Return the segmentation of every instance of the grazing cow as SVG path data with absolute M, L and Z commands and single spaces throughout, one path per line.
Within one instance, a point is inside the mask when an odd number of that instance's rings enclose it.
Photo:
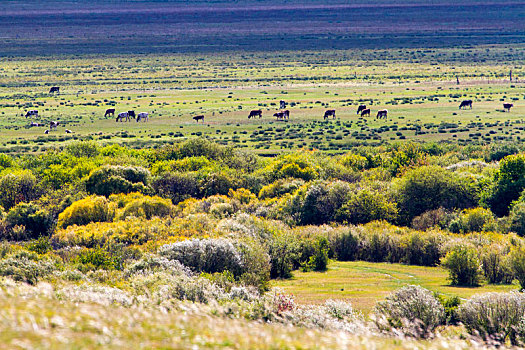
M 286 110 L 282 112 L 283 114 L 283 118 L 287 120 L 289 120 L 290 112 L 289 110 Z
M 130 121 L 130 119 L 128 113 L 129 112 L 122 112 L 118 114 L 116 118 L 116 122 L 123 121 L 124 121 L 124 118 L 126 121 Z
M 28 111 L 25 115 L 26 118 L 31 117 L 31 116 L 38 117 L 38 110 L 32 110 Z
M 359 116 L 363 117 L 368 115 L 369 117 L 371 113 L 371 112 L 370 108 L 366 108 L 368 109 L 365 109 L 361 111 L 361 115 Z
M 132 111 L 128 111 L 128 117 L 131 118 L 136 119 L 136 116 L 135 111 L 131 110 Z
M 459 109 L 466 108 L 466 107 L 470 107 L 471 110 L 472 108 L 472 100 L 466 100 L 462 101 L 459 107 Z
M 109 116 L 114 117 L 115 111 L 115 109 L 107 109 L 104 115 L 105 119 L 106 118 Z
M 195 116 L 191 119 L 194 119 L 198 124 L 199 120 L 202 120 L 203 124 L 204 122 L 204 115 L 197 115 L 199 116 Z
M 277 120 L 284 120 L 285 117 L 284 112 L 277 112 L 276 114 L 275 112 L 273 116 L 277 118 Z
M 280 103 L 280 109 L 284 109 L 286 108 L 286 104 L 288 104 L 283 100 L 281 100 Z
M 357 108 L 357 112 L 358 116 L 361 112 L 362 111 L 366 109 L 367 108 L 366 105 L 359 105 L 358 110 Z
M 511 107 L 513 107 L 513 104 L 509 103 L 504 103 L 503 106 L 505 110 L 506 108 L 507 112 L 510 112 Z
M 336 117 L 336 111 L 334 110 L 327 110 L 327 112 L 326 110 L 323 118 L 326 119 L 328 119 L 331 115 L 334 120 Z
M 73 132 L 72 131 L 68 129 L 65 129 L 65 132 L 69 134 Z
M 36 122 L 31 122 L 30 127 L 37 127 L 42 126 L 44 125 Z
M 262 116 L 262 110 L 252 110 L 249 115 L 248 118 L 248 119 L 255 118 L 257 116 L 259 116 L 260 119 Z
M 385 109 L 383 110 L 379 110 L 376 116 L 377 119 L 383 119 L 381 118 L 387 119 L 388 112 L 389 111 Z
M 52 93 L 56 93 L 54 92 L 60 93 L 60 88 L 56 86 L 52 86 L 54 87 L 51 87 L 49 92 L 50 94 Z
M 49 134 L 49 131 L 51 130 L 48 129 L 44 131 L 44 134 Z
M 60 123 L 59 121 L 51 121 L 50 124 L 50 130 L 55 129 L 57 128 Z
M 136 121 L 139 122 L 142 118 L 144 122 L 148 121 L 148 113 L 146 112 L 142 112 L 138 114 L 137 119 Z

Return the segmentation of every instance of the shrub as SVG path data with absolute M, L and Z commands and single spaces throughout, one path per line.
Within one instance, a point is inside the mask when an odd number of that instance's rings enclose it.
M 397 219 L 397 206 L 383 193 L 365 188 L 356 192 L 351 194 L 348 199 L 337 212 L 335 217 L 336 221 L 353 224 L 361 224 L 370 222 L 376 220 L 384 220 L 392 222 Z
M 75 157 L 81 157 L 92 158 L 96 157 L 99 153 L 99 147 L 96 142 L 88 141 L 79 141 L 77 142 L 73 142 L 67 145 L 65 151 L 69 154 Z
M 439 264 L 442 253 L 442 245 L 444 240 L 442 234 L 415 232 L 403 236 L 402 245 L 404 252 L 404 261 L 411 265 L 431 266 L 435 266 Z
M 91 222 L 98 222 L 111 221 L 115 214 L 114 209 L 106 198 L 101 196 L 91 196 L 75 202 L 61 213 L 59 214 L 58 221 L 58 227 L 64 228 L 71 225 L 85 225 Z
M 200 196 L 199 191 L 199 184 L 196 176 L 192 173 L 165 173 L 155 178 L 152 183 L 152 186 L 155 192 L 160 196 L 170 198 L 174 204 L 181 202 L 189 198 L 197 198 Z
M 400 331 L 409 336 L 425 338 L 431 335 L 437 326 L 441 325 L 445 317 L 444 308 L 434 296 L 431 292 L 419 286 L 411 286 L 404 287 L 388 295 L 385 300 L 377 303 L 374 309 L 375 322 L 380 329 L 390 331 L 395 330 Z
M 231 272 L 236 276 L 240 276 L 244 270 L 242 256 L 231 241 L 223 239 L 194 239 L 165 245 L 159 248 L 159 254 L 171 260 L 178 260 L 185 266 L 196 272 L 205 272 L 210 273 L 221 272 L 227 270 Z
M 519 281 L 521 290 L 525 290 L 525 248 L 521 247 L 517 247 L 511 251 L 510 256 L 510 261 L 512 272 L 515 278 Z
M 29 202 L 39 197 L 40 191 L 38 187 L 37 180 L 31 171 L 27 170 L 23 170 L 21 171 L 16 171 L 10 172 L 0 177 L 0 205 L 6 210 L 10 209 L 20 202 Z
M 520 236 L 525 236 L 525 202 L 520 201 L 513 205 L 512 209 L 509 216 L 510 224 L 509 230 L 516 233 Z
M 457 312 L 460 320 L 471 334 L 478 335 L 484 339 L 497 342 L 503 344 L 508 338 L 513 345 L 517 345 L 516 329 L 525 313 L 525 298 L 522 293 L 510 292 L 512 293 L 489 293 L 475 296 L 468 300 L 459 307 Z
M 73 262 L 78 264 L 78 268 L 81 272 L 85 272 L 91 270 L 96 270 L 100 269 L 111 270 L 116 268 L 119 266 L 118 257 L 113 256 L 105 250 L 97 247 L 98 248 L 85 248 L 80 251 L 76 257 Z
M 279 179 L 272 183 L 261 188 L 258 195 L 259 199 L 276 198 L 280 197 L 288 193 L 292 193 L 305 184 L 304 180 L 300 179 L 291 179 Z
M 49 235 L 54 224 L 52 217 L 46 211 L 41 209 L 35 203 L 19 203 L 8 212 L 5 220 L 9 230 L 16 226 L 24 226 L 26 232 L 25 239 L 31 239 Z
M 508 284 L 512 283 L 514 276 L 512 272 L 512 268 L 508 254 L 508 248 L 497 244 L 492 244 L 492 245 L 485 247 L 481 250 L 481 259 L 484 275 L 489 283 L 495 284 L 496 283 L 503 283 Z
M 107 196 L 112 194 L 136 192 L 147 192 L 146 186 L 148 185 L 150 176 L 149 171 L 141 167 L 108 166 L 104 166 L 91 172 L 85 183 L 87 191 L 92 194 Z
M 329 247 L 328 240 L 324 237 L 318 237 L 315 246 L 315 251 L 313 256 L 311 256 L 307 264 L 307 269 L 310 269 L 314 271 L 326 271 L 328 263 L 328 255 Z
M 164 217 L 170 215 L 173 209 L 172 204 L 170 200 L 165 199 L 155 196 L 156 197 L 144 196 L 140 195 L 139 197 L 128 202 L 122 210 L 119 215 L 120 218 L 123 219 L 129 216 L 142 217 L 146 218 L 148 220 L 154 217 Z
M 451 251 L 448 252 L 442 261 L 442 266 L 449 270 L 449 277 L 452 285 L 469 286 L 478 286 L 482 275 L 481 264 L 478 258 L 476 249 L 470 246 L 464 244 L 460 244 L 453 247 Z
M 469 179 L 435 166 L 423 166 L 409 171 L 401 178 L 394 181 L 394 187 L 399 208 L 400 213 L 400 222 L 406 224 L 410 223 L 414 218 L 427 211 L 437 209 L 441 207 L 445 209 L 464 208 L 468 208 L 477 205 L 477 190 L 475 186 L 475 182 Z
M 139 274 L 148 275 L 157 272 L 161 272 L 176 276 L 185 274 L 184 275 L 191 276 L 191 271 L 177 260 L 172 260 L 152 254 L 145 254 L 141 259 L 131 264 L 125 269 L 124 273 L 126 277 L 130 277 Z
M 461 299 L 457 296 L 453 296 L 448 298 L 441 294 L 437 295 L 438 300 L 444 308 L 445 313 L 446 325 L 456 325 L 459 321 L 457 312 L 458 308 L 461 303 Z
M 291 272 L 298 264 L 300 248 L 299 238 L 293 234 L 281 233 L 283 234 L 276 234 L 268 243 L 268 249 L 270 257 L 271 269 L 270 274 L 271 278 L 288 278 L 292 277 Z
M 4 276 L 9 277 L 17 281 L 25 282 L 34 285 L 43 277 L 47 276 L 57 269 L 56 268 L 53 262 L 49 260 L 39 260 L 36 254 L 24 251 L 20 251 L 4 259 L 0 260 L 0 276 Z
M 359 251 L 358 247 L 360 238 L 356 232 L 351 228 L 341 231 L 337 232 L 330 236 L 330 247 L 334 254 L 337 260 L 342 261 L 352 261 L 357 259 L 359 255 Z
M 459 219 L 461 226 L 461 232 L 465 233 L 474 232 L 481 232 L 487 228 L 491 228 L 494 226 L 495 220 L 494 216 L 490 210 L 482 208 L 474 208 L 465 210 Z
M 519 198 L 520 194 L 525 188 L 525 155 L 521 154 L 516 155 L 511 155 L 506 157 L 500 162 L 500 166 L 494 177 L 492 184 L 483 192 L 483 200 L 485 204 L 489 206 L 492 211 L 499 216 L 503 216 L 509 214 L 509 207 L 511 203 Z

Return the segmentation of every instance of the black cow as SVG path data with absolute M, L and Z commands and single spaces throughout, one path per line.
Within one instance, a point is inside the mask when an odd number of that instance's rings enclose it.
M 287 120 L 289 120 L 290 112 L 289 110 L 286 110 L 282 112 L 283 114 L 283 118 Z
M 357 110 L 357 114 L 359 115 L 361 111 L 365 110 L 367 108 L 366 105 L 359 105 L 358 109 Z
M 511 107 L 513 107 L 513 104 L 509 103 L 504 103 L 503 106 L 505 110 L 506 108 L 507 112 L 510 112 Z
M 462 101 L 459 107 L 459 109 L 466 108 L 466 107 L 470 107 L 471 110 L 472 108 L 472 100 L 466 100 Z
M 327 112 L 326 110 L 323 118 L 326 119 L 328 119 L 331 115 L 334 120 L 336 118 L 336 114 L 335 112 L 337 111 L 333 110 L 327 110 Z
M 280 103 L 280 109 L 284 109 L 286 108 L 286 104 L 288 104 L 283 100 L 281 100 Z
M 128 111 L 128 114 L 129 118 L 137 119 L 136 118 L 136 116 L 135 111 L 131 110 L 132 111 Z
M 115 111 L 115 109 L 107 109 L 104 115 L 105 119 L 106 118 L 109 116 L 114 117 Z
M 54 92 L 60 93 L 60 88 L 56 86 L 52 86 L 54 87 L 51 87 L 49 92 L 50 94 L 52 93 L 56 93 Z
M 199 120 L 202 120 L 203 124 L 204 122 L 204 115 L 197 115 L 199 116 L 195 116 L 191 119 L 194 119 L 198 124 Z
M 257 116 L 259 116 L 260 119 L 262 116 L 262 110 L 252 110 L 249 115 L 248 118 L 248 119 L 255 118 Z

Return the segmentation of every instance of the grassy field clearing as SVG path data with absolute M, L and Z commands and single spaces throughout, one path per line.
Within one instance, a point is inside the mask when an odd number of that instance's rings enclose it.
M 484 285 L 476 288 L 451 286 L 447 278 L 448 272 L 440 267 L 431 267 L 413 266 L 398 264 L 362 262 L 334 262 L 330 264 L 327 272 L 294 272 L 294 278 L 289 280 L 274 281 L 273 285 L 284 289 L 287 293 L 291 293 L 296 296 L 296 300 L 301 303 L 322 303 L 327 299 L 349 299 L 354 307 L 366 313 L 370 312 L 378 300 L 380 300 L 393 291 L 409 284 L 419 285 L 432 291 L 451 296 L 458 296 L 466 299 L 475 294 L 490 292 L 505 292 L 519 289 L 519 285 Z
M 41 152 L 51 145 L 60 146 L 69 140 L 90 139 L 130 144 L 136 147 L 153 147 L 161 143 L 172 142 L 194 137 L 205 137 L 221 143 L 254 149 L 261 153 L 273 154 L 278 151 L 305 148 L 339 153 L 356 145 L 373 145 L 400 140 L 441 141 L 456 142 L 462 144 L 519 141 L 523 130 L 525 86 L 518 77 L 523 75 L 523 67 L 517 61 L 524 53 L 523 47 L 511 50 L 508 63 L 500 64 L 506 51 L 500 47 L 468 50 L 481 61 L 471 65 L 462 63 L 466 50 L 410 50 L 368 51 L 370 62 L 364 53 L 341 52 L 252 55 L 184 56 L 137 56 L 129 58 L 109 56 L 103 59 L 12 59 L 4 64 L 0 73 L 0 146 L 2 151 L 23 152 Z M 150 112 L 150 123 L 115 123 L 114 119 L 103 119 L 106 108 L 115 108 L 117 112 L 130 110 Z M 279 100 L 285 100 L 291 113 L 290 122 L 277 121 L 271 116 L 279 110 Z M 22 115 L 29 109 L 38 109 L 41 116 L 33 121 L 45 124 L 41 127 L 28 127 L 31 121 Z M 360 119 L 355 112 L 359 104 L 367 104 L 372 110 L 372 117 Z M 263 118 L 249 121 L 247 117 L 251 109 L 263 109 Z M 323 121 L 324 110 L 337 109 L 337 120 Z M 459 103 L 465 99 L 474 100 L 473 110 L 458 110 Z M 59 120 L 61 124 L 57 131 L 44 134 L 50 120 Z M 374 118 L 378 109 L 389 109 L 389 119 L 379 121 Z M 61 95 L 51 96 L 47 93 L 53 84 L 61 87 Z M 197 125 L 191 118 L 200 114 L 206 115 L 204 125 Z M 510 113 L 503 113 L 503 101 L 515 104 Z M 407 65 L 404 61 L 412 54 L 417 62 Z M 508 81 L 509 70 L 513 70 L 514 82 Z M 74 134 L 65 134 L 65 128 L 72 130 Z M 442 64 L 432 63 L 433 59 L 442 60 Z

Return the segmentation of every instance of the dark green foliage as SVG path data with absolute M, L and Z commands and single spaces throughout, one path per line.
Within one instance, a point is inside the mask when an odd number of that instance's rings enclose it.
M 149 171 L 140 167 L 106 166 L 104 167 L 94 170 L 89 176 L 86 181 L 86 190 L 90 193 L 100 195 L 108 196 L 112 194 L 136 192 L 140 192 L 144 193 L 148 192 L 147 186 L 149 182 Z
M 328 240 L 324 237 L 319 237 L 316 241 L 315 246 L 315 250 L 314 255 L 312 255 L 308 261 L 305 266 L 305 270 L 322 271 L 326 271 L 329 259 L 328 255 L 329 249 L 329 244 Z
M 16 226 L 24 226 L 27 234 L 26 239 L 30 239 L 37 238 L 41 236 L 46 236 L 50 233 L 52 228 L 54 225 L 54 221 L 47 211 L 40 209 L 35 203 L 20 203 L 8 212 L 5 220 L 9 228 L 12 228 Z
M 503 216 L 509 214 L 509 207 L 512 202 L 518 199 L 521 193 L 525 188 L 525 155 L 521 154 L 509 156 L 503 159 L 500 163 L 499 171 L 496 174 L 493 182 L 491 186 L 487 188 L 483 194 L 483 201 L 489 206 L 493 213 L 499 216 Z
M 510 221 L 510 225 L 509 230 L 516 233 L 520 236 L 525 236 L 525 202 L 519 201 L 513 206 L 509 216 Z
M 476 249 L 467 245 L 456 245 L 443 259 L 442 266 L 449 270 L 449 276 L 452 285 L 467 286 L 477 286 L 480 284 L 482 275 L 481 264 L 477 255 L 478 254 Z
M 396 204 L 392 202 L 384 192 L 383 193 L 365 188 L 356 192 L 351 193 L 345 203 L 336 211 L 335 220 L 342 223 L 359 224 L 367 223 L 376 220 L 383 220 L 393 222 L 397 217 L 397 208 Z
M 358 258 L 358 252 L 359 239 L 358 235 L 354 233 L 352 229 L 348 229 L 331 237 L 331 249 L 334 253 L 335 257 L 340 261 L 352 261 Z
M 5 174 L 0 179 L 0 205 L 6 210 L 10 209 L 20 202 L 27 202 L 39 198 L 40 191 L 37 179 L 31 171 L 25 170 L 23 171 L 17 171 Z
M 471 178 L 464 178 L 456 174 L 435 166 L 423 166 L 409 171 L 395 183 L 395 188 L 400 217 L 399 221 L 404 224 L 408 224 L 416 217 L 427 211 L 442 207 L 446 209 L 467 208 L 476 206 L 478 197 L 476 185 Z
M 446 297 L 445 295 L 440 294 L 435 296 L 443 307 L 445 312 L 445 319 L 447 325 L 455 325 L 459 323 L 459 319 L 458 317 L 457 310 L 461 303 L 461 299 L 457 296 Z
M 271 278 L 291 278 L 291 271 L 298 265 L 298 261 L 300 256 L 299 252 L 301 247 L 298 237 L 291 234 L 279 234 L 269 241 L 268 245 L 268 249 L 270 257 L 271 269 L 270 274 Z

